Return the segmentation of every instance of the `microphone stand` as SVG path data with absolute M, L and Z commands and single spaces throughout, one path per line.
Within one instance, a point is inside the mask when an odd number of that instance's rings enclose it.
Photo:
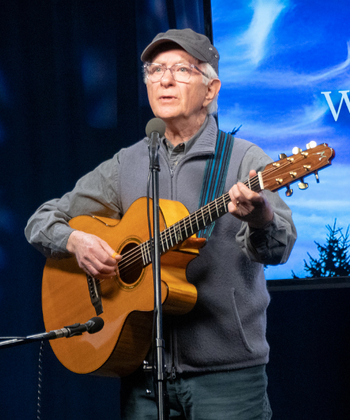
M 152 249 L 153 253 L 153 267 L 154 289 L 155 299 L 156 335 L 155 339 L 156 355 L 156 382 L 158 413 L 158 420 L 164 420 L 168 419 L 165 401 L 166 385 L 166 380 L 164 358 L 164 350 L 165 348 L 163 336 L 162 313 L 161 283 L 160 268 L 160 237 L 159 214 L 159 173 L 160 171 L 158 149 L 159 151 L 159 133 L 153 131 L 150 138 L 151 140 L 149 149 L 150 167 L 152 175 L 153 212 L 153 245 Z
M 0 349 L 3 349 L 20 345 L 27 344 L 38 341 L 46 340 L 50 339 L 44 335 L 46 334 L 44 332 L 43 334 L 39 334 L 25 337 L 17 337 L 4 341 L 0 342 Z

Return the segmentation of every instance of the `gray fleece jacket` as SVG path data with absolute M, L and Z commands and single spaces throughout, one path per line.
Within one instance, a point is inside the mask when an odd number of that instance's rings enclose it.
M 269 348 L 266 338 L 266 311 L 269 301 L 264 274 L 264 264 L 278 264 L 286 262 L 296 239 L 296 233 L 290 210 L 277 193 L 264 191 L 274 211 L 273 221 L 263 229 L 251 230 L 248 225 L 228 214 L 218 219 L 206 246 L 200 250 L 200 255 L 187 266 L 187 279 L 198 289 L 198 300 L 193 310 L 188 314 L 164 319 L 164 335 L 166 346 L 166 362 L 168 371 L 186 372 L 202 372 L 235 369 L 267 363 Z M 79 180 L 74 189 L 59 199 L 52 200 L 41 206 L 29 221 L 25 231 L 27 239 L 47 257 L 61 257 L 67 254 L 66 243 L 72 230 L 68 224 L 70 218 L 83 214 L 90 214 L 121 218 L 133 202 L 138 198 L 146 195 L 146 184 L 149 167 L 148 142 L 146 138 L 130 147 L 122 150 L 113 157 Z M 159 150 L 160 166 L 160 197 L 182 202 L 191 213 L 197 210 L 207 156 L 214 152 L 217 135 L 217 126 L 213 117 L 209 117 L 207 126 L 188 152 L 174 169 L 170 169 L 169 158 L 163 145 Z M 225 188 L 225 192 L 239 180 L 247 180 L 250 169 L 261 170 L 272 161 L 260 148 L 244 140 L 235 138 Z

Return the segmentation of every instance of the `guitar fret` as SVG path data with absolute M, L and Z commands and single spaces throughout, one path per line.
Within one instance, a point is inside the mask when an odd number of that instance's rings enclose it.
M 151 263 L 152 259 L 152 246 L 150 241 L 148 241 L 147 247 L 148 263 Z
M 177 225 L 178 230 L 177 243 L 182 242 L 183 240 L 182 232 L 180 226 L 179 222 Z
M 189 218 L 190 224 L 191 232 L 193 235 L 194 232 L 192 224 L 191 215 Z
M 174 230 L 173 228 L 174 232 L 174 241 L 176 245 L 178 242 L 177 233 L 176 224 L 174 224 Z
M 177 224 L 175 224 L 174 227 L 174 240 L 177 245 L 179 242 L 177 228 Z
M 210 206 L 208 206 L 208 210 L 211 223 L 213 222 L 212 215 L 210 210 Z
M 196 221 L 196 222 L 198 230 L 200 230 L 199 224 L 198 221 L 197 212 L 195 213 Z
M 142 259 L 143 261 L 143 265 L 146 265 L 146 256 L 144 252 L 144 244 L 146 243 L 142 243 L 140 247 Z
M 148 263 L 148 254 L 147 256 L 148 249 L 147 251 L 148 246 L 148 242 L 145 242 L 142 247 L 141 250 L 142 255 L 143 265 L 147 265 Z
M 188 238 L 189 237 L 186 226 L 186 222 L 184 222 L 184 226 L 186 238 Z
M 169 249 L 169 244 L 168 243 L 167 236 L 168 228 L 165 232 L 165 236 L 166 244 L 167 249 Z
M 226 212 L 228 212 L 228 202 L 230 201 L 229 196 L 228 199 L 229 200 L 227 203 L 226 201 L 223 196 L 222 201 L 223 199 L 223 205 Z
M 171 229 L 170 227 L 170 233 L 169 231 L 170 235 L 170 239 L 169 237 L 171 243 L 171 247 L 175 246 L 174 245 L 172 240 Z
M 162 236 L 161 234 L 161 246 L 164 254 L 165 251 L 163 237 L 162 239 L 163 234 Z
M 217 217 L 219 217 L 219 211 L 218 207 L 217 203 L 218 205 L 218 200 L 216 199 L 214 200 L 215 202 L 216 209 Z
M 203 210 L 203 206 L 201 209 L 202 218 L 204 226 L 205 224 L 205 219 Z
M 221 215 L 221 210 L 223 206 L 223 201 L 221 196 L 220 199 L 219 197 L 216 201 L 217 205 L 217 217 L 220 217 Z
M 259 185 L 259 189 L 262 190 L 264 189 L 264 184 L 262 174 L 263 173 L 259 171 L 258 174 Z

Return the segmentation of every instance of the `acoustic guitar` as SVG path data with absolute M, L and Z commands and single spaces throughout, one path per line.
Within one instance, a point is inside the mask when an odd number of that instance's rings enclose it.
M 83 215 L 72 219 L 69 223 L 73 228 L 96 235 L 104 240 L 123 257 L 119 265 L 119 275 L 103 281 L 88 276 L 78 265 L 75 257 L 58 260 L 48 259 L 44 268 L 42 290 L 42 306 L 46 331 L 57 329 L 79 322 L 83 323 L 95 316 L 103 318 L 105 327 L 99 332 L 50 341 L 52 348 L 59 361 L 68 369 L 76 373 L 123 377 L 133 372 L 141 365 L 147 354 L 152 340 L 152 323 L 154 304 L 153 276 L 151 261 L 151 240 L 149 240 L 146 198 L 140 198 L 133 203 L 120 221 L 101 217 Z M 179 315 L 186 314 L 194 307 L 197 297 L 196 288 L 186 280 L 186 268 L 189 262 L 199 255 L 199 251 L 206 239 L 196 238 L 196 233 L 228 212 L 229 194 L 224 194 L 190 215 L 182 203 L 160 199 L 160 226 L 162 307 L 164 314 Z M 318 170 L 330 165 L 335 153 L 326 143 L 312 148 L 309 144 L 305 151 L 293 149 L 293 156 L 280 155 L 280 161 L 268 164 L 264 170 L 246 181 L 245 185 L 257 192 L 266 189 L 273 192 L 287 186 L 286 196 L 293 194 L 289 185 L 300 179 L 300 189 L 308 188 L 303 178 L 314 173 L 318 182 Z

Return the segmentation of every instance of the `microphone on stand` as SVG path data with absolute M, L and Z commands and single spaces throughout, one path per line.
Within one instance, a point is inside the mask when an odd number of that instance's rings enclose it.
M 25 337 L 21 337 L 15 338 L 5 341 L 0 342 L 0 348 L 12 347 L 17 345 L 26 344 L 37 341 L 46 340 L 51 340 L 64 337 L 68 338 L 75 336 L 80 335 L 85 332 L 92 334 L 99 332 L 103 328 L 104 324 L 104 320 L 99 317 L 94 317 L 90 319 L 90 320 L 83 324 L 78 323 L 65 327 L 61 329 L 53 330 L 49 332 L 42 333 Z
M 41 337 L 44 339 L 50 339 L 48 340 L 65 337 L 67 338 L 83 334 L 81 333 L 88 332 L 89 334 L 93 334 L 100 331 L 104 325 L 104 320 L 99 317 L 94 317 L 85 323 L 81 324 L 77 323 L 60 329 L 37 335 L 26 337 L 29 338 L 34 338 L 37 336 Z
M 158 153 L 159 143 L 159 139 L 164 136 L 165 131 L 166 127 L 164 121 L 159 118 L 153 118 L 147 123 L 145 132 L 147 136 L 150 140 L 149 147 L 150 169 L 155 169 L 159 170 Z
M 164 136 L 165 131 L 166 127 L 164 121 L 159 118 L 152 118 L 147 124 L 145 129 L 147 137 L 151 138 L 153 134 L 154 135 L 158 135 L 158 139 Z
M 164 352 L 165 346 L 163 338 L 162 317 L 162 304 L 160 257 L 161 253 L 160 248 L 159 202 L 159 175 L 160 169 L 158 151 L 160 145 L 158 140 L 164 136 L 166 126 L 164 122 L 158 118 L 151 119 L 146 127 L 146 133 L 150 140 L 149 148 L 150 168 L 152 182 L 153 202 L 153 244 L 151 252 L 152 258 L 153 277 L 154 289 L 154 312 L 155 334 L 154 338 L 155 350 L 155 373 L 154 378 L 157 378 L 156 386 L 157 402 L 159 418 L 164 418 L 167 395 L 165 385 L 166 381 L 164 357 Z M 150 227 L 150 241 L 152 245 L 152 235 Z

